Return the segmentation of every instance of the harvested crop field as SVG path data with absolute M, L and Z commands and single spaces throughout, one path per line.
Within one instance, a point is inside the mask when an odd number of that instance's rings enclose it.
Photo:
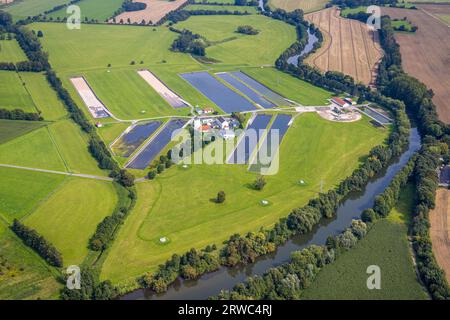
M 439 265 L 445 272 L 447 280 L 450 283 L 450 227 L 449 223 L 450 214 L 449 205 L 450 191 L 446 189 L 438 189 L 436 195 L 436 208 L 430 212 L 430 234 L 433 246 L 433 252 Z
M 450 107 L 448 103 L 450 99 L 450 28 L 436 17 L 423 9 L 429 6 L 421 6 L 419 10 L 409 10 L 394 8 L 383 8 L 383 14 L 387 14 L 393 18 L 401 18 L 405 17 L 415 25 L 419 27 L 415 34 L 396 33 L 396 39 L 400 46 L 403 67 L 408 74 L 417 78 L 426 84 L 429 89 L 432 89 L 435 95 L 432 101 L 436 104 L 439 118 L 446 123 L 450 123 Z M 441 10 L 448 9 L 449 6 L 440 5 Z
M 147 24 L 151 23 L 152 24 L 158 23 L 160 20 L 170 12 L 175 10 L 187 2 L 187 0 L 164 1 L 156 0 L 139 0 L 138 2 L 144 3 L 148 6 L 144 10 L 129 12 L 124 12 L 117 16 L 115 21 L 118 23 L 123 19 L 123 23 L 127 23 L 129 18 L 131 24 L 136 23 L 140 24 L 143 20 Z
M 361 82 L 367 85 L 373 82 L 376 76 L 376 71 L 377 65 L 382 56 L 382 50 L 379 43 L 378 34 L 366 28 L 364 24 L 355 20 L 346 19 L 341 17 L 338 8 L 330 8 L 306 15 L 306 19 L 320 28 L 324 35 L 324 42 L 321 48 L 316 53 L 305 60 L 310 65 L 315 66 L 324 71 L 338 71 L 351 76 L 356 80 Z

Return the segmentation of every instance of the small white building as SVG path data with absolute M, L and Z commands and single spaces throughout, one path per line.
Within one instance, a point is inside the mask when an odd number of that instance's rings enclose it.
M 232 130 L 222 130 L 220 131 L 220 135 L 223 139 L 227 140 L 230 140 L 235 138 L 235 132 Z

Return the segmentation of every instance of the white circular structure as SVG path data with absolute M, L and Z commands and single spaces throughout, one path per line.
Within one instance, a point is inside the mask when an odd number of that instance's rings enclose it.
M 166 237 L 162 237 L 159 239 L 160 243 L 166 243 L 168 239 Z

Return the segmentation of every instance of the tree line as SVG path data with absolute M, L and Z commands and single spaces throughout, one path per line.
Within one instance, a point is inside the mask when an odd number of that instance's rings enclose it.
M 186 279 L 195 279 L 203 274 L 215 271 L 220 268 L 220 262 L 217 254 L 213 252 L 216 248 L 215 245 L 211 245 L 200 251 L 195 249 L 190 250 L 181 256 L 174 254 L 171 259 L 167 261 L 164 265 L 161 265 L 156 273 L 148 273 L 143 276 L 140 281 L 143 286 L 150 288 L 157 293 L 161 293 L 167 291 L 168 285 L 174 281 L 180 276 Z
M 223 291 L 213 299 L 235 300 L 246 299 L 270 300 L 275 299 L 300 299 L 302 290 L 310 286 L 319 272 L 325 265 L 333 263 L 343 253 L 353 248 L 367 233 L 374 222 L 381 218 L 385 218 L 398 202 L 402 190 L 414 174 L 416 166 L 416 156 L 413 156 L 408 162 L 394 177 L 387 188 L 381 194 L 376 197 L 373 207 L 362 212 L 360 220 L 353 220 L 351 226 L 338 235 L 328 237 L 325 246 L 312 245 L 300 251 L 292 252 L 290 262 L 269 270 L 261 276 L 251 276 L 244 282 L 238 284 L 230 291 Z M 299 225 L 305 225 L 304 220 Z
M 389 17 L 383 16 L 381 20 L 380 42 L 385 54 L 379 66 L 379 72 L 377 83 L 379 88 L 384 94 L 403 101 L 409 114 L 415 119 L 422 137 L 422 147 L 418 154 L 415 164 L 414 173 L 414 179 L 416 187 L 417 202 L 415 208 L 411 231 L 413 239 L 413 247 L 416 254 L 417 264 L 421 279 L 434 299 L 450 299 L 450 290 L 443 271 L 437 263 L 432 251 L 432 245 L 429 233 L 430 224 L 429 219 L 429 211 L 435 207 L 435 199 L 438 182 L 436 171 L 440 163 L 441 155 L 447 163 L 450 158 L 448 150 L 450 145 L 450 128 L 438 119 L 436 108 L 432 101 L 433 92 L 418 80 L 405 73 L 402 68 L 400 48 L 394 37 L 394 30 Z
M 0 108 L 0 119 L 15 120 L 39 121 L 43 120 L 42 116 L 38 113 L 26 112 L 20 109 L 15 109 L 11 110 Z
M 118 293 L 118 291 L 112 284 L 109 280 L 98 282 L 98 276 L 92 269 L 88 268 L 82 268 L 80 276 L 80 289 L 73 290 L 69 289 L 65 286 L 60 292 L 60 296 L 62 300 L 110 300 L 116 297 Z
M 63 260 L 62 256 L 56 248 L 47 240 L 36 231 L 26 226 L 16 219 L 14 219 L 11 229 L 25 244 L 31 248 L 36 252 L 46 261 L 51 265 L 57 267 L 63 267 Z
M 123 223 L 127 215 L 133 208 L 135 204 L 137 196 L 135 189 L 130 187 L 126 188 L 120 185 L 115 185 L 118 195 L 119 200 L 112 215 L 105 217 L 98 225 L 94 234 L 89 241 L 89 246 L 92 251 L 101 251 L 107 248 L 112 241 L 115 233 L 119 225 Z

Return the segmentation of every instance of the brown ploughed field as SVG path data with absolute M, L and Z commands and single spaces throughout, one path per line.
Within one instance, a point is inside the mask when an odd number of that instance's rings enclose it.
M 175 10 L 188 1 L 186 0 L 165 1 L 159 0 L 141 0 L 137 1 L 133 0 L 135 2 L 141 2 L 147 4 L 146 9 L 138 11 L 128 12 L 124 12 L 116 16 L 116 23 L 119 23 L 122 19 L 124 24 L 128 24 L 128 19 L 130 19 L 130 23 L 136 23 L 141 24 L 143 20 L 147 25 L 151 20 L 152 24 L 157 23 L 165 16 L 170 12 Z
M 437 190 L 436 197 L 436 206 L 434 210 L 430 211 L 430 222 L 431 226 L 430 231 L 433 252 L 439 265 L 445 272 L 447 280 L 450 284 L 450 239 L 449 235 L 450 231 L 450 212 L 449 208 L 450 190 L 440 188 Z
M 377 66 L 382 56 L 382 51 L 379 44 L 378 33 L 369 30 L 366 25 L 358 21 L 349 19 L 341 18 L 338 8 L 329 8 L 305 16 L 307 20 L 313 23 L 320 28 L 324 37 L 324 42 L 321 48 L 314 54 L 306 59 L 305 62 L 318 68 L 323 71 L 338 71 L 351 76 L 357 81 L 361 82 L 367 85 L 375 81 Z
M 403 67 L 408 74 L 417 78 L 426 84 L 429 89 L 432 89 L 435 95 L 432 101 L 435 103 L 440 119 L 446 123 L 450 123 L 450 28 L 443 22 L 436 17 L 434 13 L 429 12 L 426 8 L 429 7 L 444 13 L 449 10 L 450 6 L 444 5 L 421 5 L 419 10 L 411 10 L 395 8 L 383 8 L 382 13 L 388 15 L 392 18 L 401 18 L 405 17 L 419 28 L 415 34 L 397 33 L 396 39 L 400 46 Z

